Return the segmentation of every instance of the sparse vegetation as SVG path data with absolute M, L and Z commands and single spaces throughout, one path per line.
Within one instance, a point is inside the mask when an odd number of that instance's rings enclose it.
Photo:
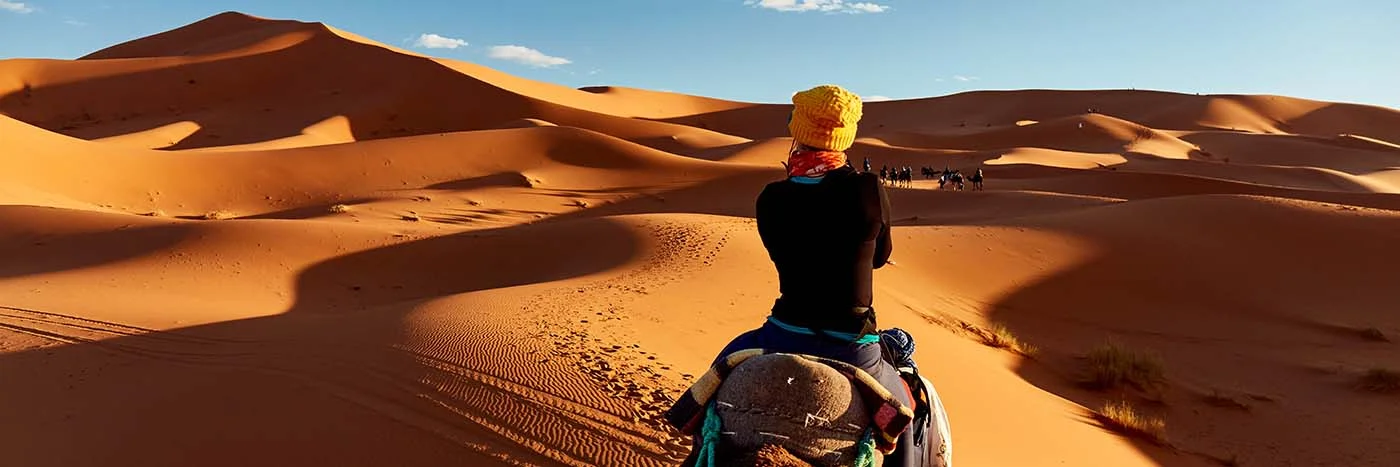
M 415 222 L 421 221 L 421 218 L 416 212 L 410 211 L 408 213 L 402 216 L 402 220 L 408 221 Z
M 586 200 L 574 200 L 573 205 L 580 208 L 588 208 L 590 205 L 588 201 Z
M 217 210 L 206 213 L 202 217 L 203 219 L 208 220 L 222 220 L 231 218 L 236 217 L 233 213 L 228 211 L 222 210 Z
M 1165 421 L 1160 418 L 1138 413 L 1127 401 L 1108 402 L 1099 413 L 1100 417 L 1110 426 L 1128 435 L 1137 437 L 1161 444 L 1166 443 Z
M 1363 374 L 1360 380 L 1360 387 L 1365 390 L 1378 393 L 1393 393 L 1400 392 L 1400 371 L 1397 371 L 1385 368 L 1372 368 Z
M 1034 356 L 1038 351 L 1036 347 L 1022 341 L 1017 337 L 1007 328 L 1000 324 L 993 324 L 989 330 L 977 330 L 984 344 L 992 347 L 1006 349 L 1028 357 Z
M 329 210 L 332 213 L 345 213 L 349 211 L 350 207 L 344 204 L 335 204 L 330 207 Z
M 1379 342 L 1389 342 L 1390 340 L 1380 329 L 1373 327 L 1359 330 L 1359 332 L 1361 337 L 1367 340 Z
M 167 217 L 166 213 L 163 210 L 157 209 L 152 211 L 140 214 L 149 217 Z
M 1087 356 L 1089 371 L 1087 385 L 1097 389 L 1106 389 L 1128 384 L 1143 390 L 1154 388 L 1165 382 L 1165 372 L 1160 359 L 1155 356 L 1130 350 L 1113 343 L 1107 343 L 1089 352 Z

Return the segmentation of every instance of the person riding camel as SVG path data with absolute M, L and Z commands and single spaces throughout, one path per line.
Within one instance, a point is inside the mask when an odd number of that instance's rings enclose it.
M 837 85 L 821 85 L 795 94 L 788 127 L 793 139 L 783 180 L 768 183 L 756 199 L 757 230 L 779 277 L 779 294 L 762 326 L 739 335 L 722 348 L 712 365 L 721 365 L 729 355 L 750 349 L 808 355 L 845 362 L 866 372 L 906 407 L 915 407 L 915 396 L 897 367 L 914 369 L 912 337 L 898 327 L 879 331 L 872 293 L 873 271 L 888 264 L 892 252 L 890 206 L 884 186 L 877 174 L 857 171 L 849 164 L 845 151 L 852 147 L 863 108 L 858 96 Z M 936 450 L 927 440 L 926 418 L 900 433 L 893 456 L 885 458 L 885 466 L 926 466 Z M 899 169 L 882 171 L 892 177 Z

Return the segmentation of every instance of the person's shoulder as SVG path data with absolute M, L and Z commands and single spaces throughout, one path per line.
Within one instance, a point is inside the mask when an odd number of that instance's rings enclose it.
M 869 187 L 873 186 L 877 187 L 881 185 L 881 181 L 878 174 L 870 172 L 863 172 L 851 171 L 842 175 L 842 183 L 863 187 Z

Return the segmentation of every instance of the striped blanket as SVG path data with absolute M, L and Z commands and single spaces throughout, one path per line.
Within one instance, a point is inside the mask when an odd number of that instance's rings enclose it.
M 841 361 L 808 355 L 792 354 L 803 358 L 828 365 L 847 376 L 862 395 L 862 399 L 872 417 L 871 423 L 875 430 L 874 440 L 877 448 L 885 454 L 893 453 L 902 432 L 910 425 L 914 415 L 912 410 L 904 405 L 876 380 L 862 369 Z M 727 355 L 696 381 L 672 406 L 665 414 L 667 421 L 685 434 L 694 435 L 706 413 L 705 407 L 715 395 L 724 379 L 736 367 L 745 361 L 756 356 L 782 353 L 763 349 L 745 349 Z

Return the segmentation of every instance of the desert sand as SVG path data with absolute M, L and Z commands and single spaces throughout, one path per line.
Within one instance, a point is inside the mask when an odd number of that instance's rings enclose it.
M 71 60 L 0 60 L 0 376 L 0 464 L 31 466 L 145 465 L 675 465 L 687 442 L 663 424 L 659 414 L 732 336 L 760 324 L 777 293 L 776 275 L 753 226 L 753 200 L 764 184 L 782 178 L 787 107 L 613 87 L 575 89 L 521 79 L 489 68 L 396 49 L 325 25 L 227 13 Z M 917 360 L 946 403 L 961 466 L 1400 465 L 1397 396 L 1359 388 L 1360 376 L 1372 369 L 1400 369 L 1396 276 L 1400 256 L 1400 114 L 1396 109 L 1261 95 L 1195 95 L 1164 92 L 1023 90 L 868 103 L 853 157 L 885 165 L 986 170 L 986 191 L 939 190 L 934 180 L 891 189 L 895 265 L 876 271 L 876 305 L 883 326 L 905 328 L 918 339 Z M 1084 385 L 1087 352 L 1107 342 L 1152 355 L 1164 371 L 1158 385 L 1093 389 Z M 1166 423 L 1160 443 L 1116 429 L 1095 413 L 1115 400 Z M 1001 325 L 1035 352 L 993 347 L 980 337 Z

